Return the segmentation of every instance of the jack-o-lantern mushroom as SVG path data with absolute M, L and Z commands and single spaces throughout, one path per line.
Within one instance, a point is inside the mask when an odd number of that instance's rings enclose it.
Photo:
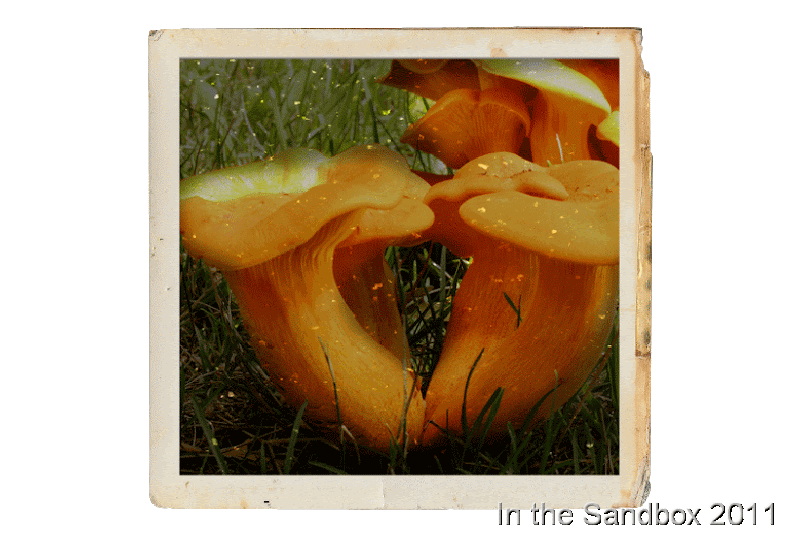
M 473 258 L 455 297 L 445 344 L 428 388 L 426 419 L 437 424 L 426 428 L 424 443 L 436 442 L 441 429 L 456 433 L 461 432 L 462 406 L 466 407 L 466 420 L 470 426 L 497 387 L 504 391 L 490 434 L 504 434 L 509 423 L 518 429 L 536 403 L 557 386 L 556 392 L 542 404 L 536 418 L 542 418 L 554 407 L 558 407 L 581 386 L 601 356 L 614 321 L 618 297 L 618 229 L 619 177 L 617 168 L 600 161 L 578 161 L 550 167 L 534 167 L 562 184 L 567 195 L 547 198 L 513 189 L 471 196 L 450 196 L 457 205 L 464 231 L 454 227 L 451 232 L 465 235 L 456 247 Z M 450 183 L 457 180 L 464 186 L 488 173 L 502 176 L 518 157 L 514 155 L 486 155 L 459 170 Z M 447 201 L 440 191 L 446 183 L 433 186 L 425 200 L 430 204 Z M 480 359 L 470 375 L 471 366 L 480 355 Z
M 448 92 L 432 106 L 424 116 L 409 126 L 401 138 L 402 142 L 434 155 L 450 168 L 457 169 L 479 156 L 496 152 L 517 152 L 528 133 L 531 123 L 527 108 L 521 97 L 513 91 L 503 88 L 493 88 L 482 91 L 470 89 L 457 89 Z
M 359 322 L 372 313 L 351 310 L 340 292 L 333 268 L 336 247 L 354 233 L 367 209 L 390 210 L 402 203 L 410 181 L 418 181 L 398 154 L 379 146 L 356 147 L 329 159 L 313 150 L 292 149 L 267 161 L 216 171 L 181 181 L 181 232 L 187 253 L 221 270 L 236 297 L 257 356 L 290 405 L 297 407 L 307 400 L 306 416 L 336 431 L 341 424 L 363 445 L 386 451 L 394 441 L 400 445 L 419 434 L 425 407 L 412 374 L 403 367 L 402 359 L 377 341 Z
M 600 124 L 613 110 L 598 85 L 589 77 L 557 60 L 549 59 L 483 59 L 474 61 L 481 71 L 492 76 L 484 75 L 481 79 L 482 87 L 506 87 L 509 82 L 515 87 L 521 82 L 537 89 L 538 93 L 531 103 L 530 155 L 531 161 L 540 165 L 559 164 L 564 162 L 590 159 L 589 136 L 590 129 Z

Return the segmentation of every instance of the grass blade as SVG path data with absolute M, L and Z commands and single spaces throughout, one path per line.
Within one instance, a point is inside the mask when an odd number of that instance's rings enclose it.
M 475 445 L 475 449 L 481 449 L 484 443 L 489 430 L 490 430 L 499 408 L 504 392 L 504 388 L 497 388 L 487 401 L 477 418 L 473 429 L 477 429 L 480 434 L 479 440 Z
M 540 462 L 540 473 L 546 465 L 547 460 L 550 454 L 550 450 L 555 438 L 555 433 L 552 428 L 553 421 L 555 397 L 551 402 L 551 410 L 550 412 L 551 418 L 546 421 L 545 428 L 545 439 Z M 555 383 L 558 387 L 558 374 L 555 370 L 555 376 L 556 378 Z
M 332 364 L 325 345 L 319 336 L 318 338 L 321 346 L 331 375 L 337 418 L 337 424 L 341 427 L 342 423 L 338 398 L 338 391 Z
M 288 136 L 284 126 L 285 122 L 284 119 L 277 96 L 273 88 L 269 88 L 268 93 L 270 97 L 270 105 L 272 109 L 275 120 L 273 123 L 274 128 L 277 133 L 280 143 L 280 149 L 285 149 L 289 147 Z
M 520 306 L 516 306 L 510 297 L 504 292 L 503 294 L 506 300 L 512 308 L 517 316 L 517 329 L 521 323 L 521 311 L 520 313 L 521 305 L 521 295 L 520 298 Z
M 220 450 L 216 438 L 210 425 L 206 419 L 196 397 L 192 396 L 192 402 L 196 417 L 209 444 L 209 448 L 217 462 L 217 463 L 222 474 L 228 474 L 228 468 Z
M 380 140 L 378 130 L 378 121 L 374 102 L 370 99 L 368 103 L 371 112 L 372 120 L 372 124 L 373 140 L 375 144 L 380 144 Z
M 347 475 L 348 473 L 339 469 L 324 463 L 315 461 L 310 461 L 309 464 L 310 465 L 318 467 L 330 472 L 331 473 L 339 475 Z
M 283 466 L 283 474 L 289 474 L 294 461 L 294 450 L 302 420 L 303 413 L 308 404 L 308 400 L 304 401 L 296 415 L 287 447 L 286 455 Z
M 544 395 L 529 412 L 525 420 L 518 431 L 523 435 L 523 439 L 515 447 L 516 437 L 514 432 L 509 424 L 509 434 L 512 439 L 512 447 L 507 461 L 500 470 L 500 474 L 508 474 L 509 469 L 514 468 L 514 473 L 517 474 L 517 468 L 526 464 L 531 455 L 530 454 L 521 460 L 519 456 L 525 452 L 533 437 L 533 433 L 529 428 L 538 412 L 539 408 L 549 395 L 555 391 L 555 388 Z
M 463 434 L 466 435 L 468 431 L 468 426 L 466 414 L 467 396 L 468 389 L 471 378 L 474 371 L 477 365 L 483 354 L 484 350 L 482 349 L 470 368 L 465 386 L 464 395 L 462 403 L 461 421 L 462 431 Z
M 457 464 L 457 468 L 461 469 L 469 452 L 479 451 L 482 446 L 486 436 L 497 413 L 503 394 L 503 388 L 497 388 L 489 398 L 476 418 L 472 426 L 469 425 L 466 414 L 467 396 L 470 381 L 473 373 L 477 365 L 483 354 L 484 350 L 482 349 L 470 369 L 465 386 L 464 395 L 462 402 L 461 423 L 463 439 L 463 448 Z M 478 442 L 473 444 L 472 441 L 477 435 L 479 438 Z

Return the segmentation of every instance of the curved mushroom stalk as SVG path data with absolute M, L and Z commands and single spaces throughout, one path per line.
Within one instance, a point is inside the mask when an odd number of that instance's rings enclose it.
M 350 234 L 361 215 L 357 212 L 339 218 L 326 225 L 309 242 L 280 256 L 250 268 L 223 273 L 237 299 L 258 356 L 274 383 L 280 388 L 288 403 L 296 407 L 308 400 L 307 416 L 321 423 L 333 426 L 343 423 L 361 444 L 381 450 L 387 450 L 392 440 L 403 445 L 406 437 L 417 438 L 425 406 L 413 374 L 403 368 L 394 337 L 383 345 L 376 343 L 377 334 L 368 330 L 358 320 L 339 291 L 332 271 L 335 246 Z
M 291 150 L 264 162 L 195 177 L 181 184 L 181 231 L 187 252 L 221 270 L 236 296 L 258 357 L 289 403 L 297 406 L 308 400 L 307 417 L 333 427 L 343 424 L 360 443 L 385 451 L 393 441 L 401 444 L 419 434 L 425 405 L 411 373 L 403 365 L 403 356 L 395 356 L 396 342 L 379 344 L 380 335 L 364 328 L 363 321 L 373 313 L 351 309 L 340 292 L 334 272 L 335 250 L 362 227 L 367 212 L 391 211 L 404 203 L 410 184 L 417 181 L 400 156 L 380 146 L 356 147 L 329 159 L 311 150 Z
M 410 361 L 410 353 L 402 319 L 399 312 L 395 277 L 384 257 L 383 251 L 364 247 L 351 246 L 338 248 L 335 253 L 333 267 L 335 280 L 340 293 L 351 310 L 363 330 L 401 362 L 407 365 Z
M 580 264 L 539 255 L 507 243 L 495 244 L 490 250 L 478 250 L 455 298 L 444 349 L 433 375 L 427 395 L 427 419 L 453 433 L 461 433 L 461 413 L 464 404 L 469 426 L 499 386 L 505 391 L 489 434 L 496 435 L 505 433 L 509 422 L 516 430 L 521 427 L 532 407 L 552 389 L 557 388 L 540 407 L 533 422 L 547 417 L 551 409 L 557 409 L 579 389 L 601 356 L 613 325 L 618 295 L 618 267 Z M 427 427 L 425 442 L 436 441 L 439 428 Z M 480 355 L 479 360 L 467 384 L 471 366 Z M 500 254 L 502 262 L 492 262 Z
M 557 391 L 540 409 L 537 418 L 558 407 L 581 386 L 600 356 L 614 321 L 618 292 L 618 169 L 603 162 L 585 161 L 538 169 L 564 186 L 567 196 L 546 198 L 511 188 L 472 196 L 464 186 L 466 201 L 453 196 L 464 226 L 471 231 L 463 248 L 473 259 L 455 297 L 444 347 L 428 389 L 426 419 L 451 432 L 460 432 L 462 407 L 465 403 L 467 421 L 471 423 L 497 387 L 505 391 L 490 433 L 504 434 L 508 423 L 519 428 L 534 405 L 554 387 Z M 466 174 L 467 166 L 454 176 L 465 185 L 481 178 Z M 433 186 L 427 199 L 438 216 L 433 200 L 441 200 L 439 186 Z M 424 440 L 427 444 L 438 439 L 438 427 L 428 426 Z M 480 354 L 480 359 L 470 378 L 470 368 Z M 473 164 L 490 165 L 482 159 Z

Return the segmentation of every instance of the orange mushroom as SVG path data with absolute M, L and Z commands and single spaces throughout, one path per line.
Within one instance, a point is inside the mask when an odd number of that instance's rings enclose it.
M 609 164 L 597 161 L 578 161 L 550 167 L 534 166 L 529 173 L 542 174 L 562 184 L 567 195 L 542 196 L 518 187 L 488 193 L 470 192 L 469 183 L 486 181 L 478 169 L 503 175 L 503 169 L 513 169 L 516 155 L 487 155 L 459 170 L 451 183 L 460 182 L 461 196 L 452 196 L 463 222 L 461 228 L 453 227 L 449 232 L 458 238 L 457 249 L 472 256 L 472 261 L 456 295 L 444 347 L 428 388 L 426 418 L 438 425 L 426 427 L 424 443 L 436 442 L 440 429 L 459 433 L 464 403 L 470 425 L 497 387 L 504 391 L 490 434 L 504 434 L 508 423 L 519 429 L 533 406 L 555 387 L 555 393 L 541 406 L 537 418 L 545 417 L 552 407 L 558 407 L 580 387 L 600 357 L 613 324 L 618 298 L 618 170 Z M 443 183 L 433 186 L 425 199 L 439 216 L 435 203 L 446 200 Z M 470 378 L 471 365 L 481 356 Z
M 334 276 L 335 249 L 358 229 L 367 210 L 391 210 L 402 204 L 410 184 L 418 181 L 398 154 L 378 146 L 356 147 L 329 159 L 313 150 L 293 149 L 266 161 L 213 172 L 181 182 L 181 232 L 187 252 L 221 270 L 237 299 L 258 358 L 291 405 L 298 406 L 307 400 L 306 416 L 336 431 L 341 424 L 363 445 L 386 451 L 393 442 L 401 444 L 418 436 L 425 407 L 414 377 L 392 352 L 393 344 L 381 345 L 360 323 L 369 313 L 354 313 L 339 290 L 341 283 Z
M 569 161 L 591 159 L 588 139 L 590 128 L 599 124 L 612 112 L 611 107 L 598 85 L 590 78 L 573 68 L 568 67 L 559 61 L 551 59 L 483 59 L 475 61 L 479 68 L 494 76 L 482 78 L 482 87 L 494 84 L 504 86 L 497 80 L 509 79 L 524 83 L 537 89 L 538 93 L 532 103 L 530 141 L 531 160 L 539 165 L 556 164 Z
M 434 104 L 423 117 L 408 127 L 400 140 L 419 149 L 434 155 L 451 168 L 456 169 L 479 156 L 495 152 L 516 152 L 520 147 L 531 125 L 529 114 L 524 102 L 516 93 L 504 88 L 494 88 L 483 91 L 467 89 L 458 89 L 450 91 Z
M 465 225 L 459 211 L 461 204 L 472 197 L 489 193 L 511 190 L 523 192 L 530 195 L 562 200 L 568 196 L 562 184 L 537 165 L 527 162 L 512 153 L 498 151 L 473 160 L 464 166 L 449 180 L 437 181 L 426 195 L 425 202 L 435 213 L 435 222 L 425 233 L 426 237 L 443 245 L 457 256 L 464 257 L 472 257 L 474 245 L 483 241 L 478 232 Z

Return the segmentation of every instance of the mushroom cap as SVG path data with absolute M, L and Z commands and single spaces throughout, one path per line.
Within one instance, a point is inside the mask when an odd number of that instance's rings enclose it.
M 465 165 L 449 180 L 440 182 L 431 188 L 425 198 L 426 202 L 439 198 L 451 201 L 459 201 L 482 194 L 507 190 L 513 190 L 536 196 L 562 200 L 567 198 L 568 194 L 563 185 L 549 174 L 546 168 L 524 160 L 516 154 L 508 152 L 495 152 L 476 158 Z
M 619 170 L 610 164 L 598 161 L 576 161 L 546 168 L 547 173 L 564 185 L 569 197 L 563 201 L 529 196 L 518 191 L 506 191 L 477 196 L 461 204 L 459 212 L 465 223 L 477 232 L 494 237 L 549 257 L 585 264 L 605 265 L 618 264 L 619 257 Z
M 357 227 L 349 237 L 340 243 L 339 247 L 349 247 L 369 244 L 379 248 L 384 248 L 391 245 L 399 245 L 406 246 L 415 245 L 423 240 L 421 233 L 430 227 L 434 221 L 434 214 L 423 200 L 430 187 L 426 181 L 414 173 L 405 174 L 406 180 L 402 198 L 397 205 L 388 210 L 366 209 L 360 219 Z
M 183 179 L 180 183 L 180 200 L 195 197 L 200 197 L 209 201 L 221 202 L 235 200 L 251 194 L 299 194 L 325 182 L 325 175 L 318 172 L 319 168 L 327 162 L 328 158 L 318 151 L 307 148 L 298 148 L 288 150 L 270 157 L 267 161 L 257 161 L 246 165 L 230 167 Z
M 541 91 L 560 95 L 596 108 L 603 111 L 607 114 L 611 112 L 611 108 L 602 91 L 590 78 L 554 59 L 498 59 L 473 60 L 479 67 L 492 74 L 524 82 L 535 87 Z
M 329 159 L 310 149 L 292 149 L 269 160 L 213 172 L 182 181 L 180 226 L 185 248 L 189 254 L 223 270 L 234 270 L 250 267 L 277 256 L 307 241 L 326 223 L 336 217 L 357 209 L 390 209 L 401 201 L 408 182 L 418 179 L 409 171 L 404 158 L 388 149 L 375 144 L 353 148 Z
M 581 58 L 579 59 L 563 59 L 559 60 L 563 65 L 577 71 L 592 80 L 599 88 L 607 100 L 612 110 L 619 108 L 619 58 L 614 58 L 592 59 Z
M 465 226 L 459 213 L 459 208 L 464 201 L 472 197 L 504 191 L 515 191 L 530 195 L 555 199 L 566 199 L 568 195 L 562 184 L 555 178 L 547 173 L 547 169 L 527 161 L 512 153 L 500 152 L 485 155 L 473 160 L 464 166 L 449 180 L 439 182 L 432 186 L 425 198 L 425 203 L 431 206 L 436 216 L 434 224 L 426 234 L 435 240 L 440 242 L 457 255 L 463 257 L 471 256 L 476 240 L 480 240 L 480 236 Z
M 408 127 L 400 141 L 436 156 L 449 167 L 457 169 L 476 157 L 493 152 L 516 152 L 520 147 L 530 128 L 530 117 L 526 106 L 521 97 L 509 89 L 497 87 L 482 91 L 471 89 L 458 89 L 450 91 L 437 101 L 423 117 Z

